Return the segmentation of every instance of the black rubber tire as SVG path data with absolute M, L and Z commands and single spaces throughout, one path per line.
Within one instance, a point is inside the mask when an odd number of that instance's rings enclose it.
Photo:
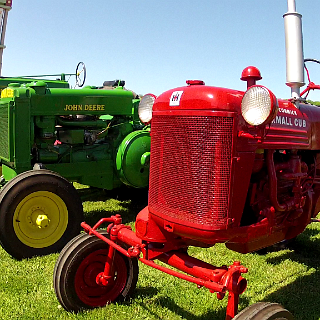
M 68 241 L 80 233 L 81 226 L 80 225 L 83 220 L 83 210 L 81 200 L 76 190 L 70 182 L 56 173 L 48 170 L 31 170 L 20 174 L 9 181 L 0 192 L 0 242 L 3 248 L 12 256 L 17 259 L 29 258 L 35 256 L 40 256 L 49 254 L 60 251 Z M 27 197 L 34 193 L 40 191 L 46 191 L 58 197 L 66 207 L 67 211 L 67 222 L 65 230 L 61 229 L 62 236 L 55 242 L 47 246 L 36 245 L 34 247 L 26 242 L 25 243 L 19 239 L 14 228 L 14 217 L 15 211 L 20 203 Z M 19 222 L 17 219 L 15 222 Z
M 54 269 L 53 282 L 54 289 L 59 302 L 67 311 L 78 312 L 87 309 L 92 309 L 97 307 L 101 307 L 112 302 L 122 302 L 128 299 L 136 287 L 139 271 L 137 258 L 128 258 L 117 251 L 115 259 L 122 262 L 122 266 L 125 266 L 125 274 L 119 274 L 119 277 L 125 277 L 125 282 L 119 291 L 114 295 L 112 301 L 106 298 L 102 298 L 103 304 L 95 305 L 96 301 L 91 304 L 86 301 L 77 293 L 76 284 L 77 271 L 81 269 L 84 263 L 88 269 L 91 265 L 86 263 L 91 254 L 99 253 L 103 250 L 108 249 L 108 245 L 97 237 L 92 235 L 85 234 L 81 234 L 67 244 L 60 254 Z M 95 266 L 94 273 L 90 273 L 91 278 L 95 280 L 96 275 L 104 270 L 104 263 L 93 259 L 91 264 Z M 97 290 L 105 290 L 93 282 L 88 286 L 91 295 L 88 299 L 95 299 L 95 294 L 91 293 Z M 112 294 L 113 286 L 110 291 L 107 286 L 108 291 L 99 296 L 99 294 L 96 295 L 98 300 L 105 295 Z M 107 231 L 100 231 L 104 236 L 108 236 Z M 89 280 L 84 277 L 85 280 Z
M 280 304 L 267 302 L 259 302 L 249 306 L 243 310 L 232 319 L 235 320 L 294 320 L 293 315 L 287 310 L 283 308 Z

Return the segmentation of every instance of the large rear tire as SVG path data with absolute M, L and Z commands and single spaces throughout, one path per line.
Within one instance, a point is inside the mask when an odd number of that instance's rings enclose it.
M 279 304 L 275 303 L 264 302 L 260 302 L 251 305 L 243 310 L 237 315 L 232 320 L 294 320 L 293 315 L 289 311 L 285 309 Z
M 112 302 L 121 302 L 127 299 L 136 287 L 139 271 L 138 266 L 138 262 L 136 258 L 131 259 L 121 254 L 117 250 L 114 260 L 114 275 L 113 282 L 109 285 L 103 286 L 96 283 L 96 278 L 99 273 L 104 271 L 105 264 L 108 252 L 108 245 L 103 241 L 96 237 L 85 234 L 81 234 L 76 238 L 70 241 L 62 251 L 56 263 L 54 270 L 53 280 L 55 292 L 58 299 L 62 306 L 68 311 L 78 312 L 84 309 L 90 309 L 104 306 Z M 108 236 L 107 232 L 102 231 L 103 236 Z
M 40 256 L 60 251 L 69 240 L 80 233 L 80 225 L 83 220 L 83 211 L 81 199 L 73 186 L 70 182 L 54 172 L 46 170 L 31 170 L 20 174 L 8 182 L 0 192 L 0 241 L 3 248 L 11 255 L 17 259 L 29 258 L 33 256 Z

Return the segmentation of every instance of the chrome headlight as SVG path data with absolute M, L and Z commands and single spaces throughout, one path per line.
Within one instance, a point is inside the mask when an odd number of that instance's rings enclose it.
M 241 108 L 241 112 L 243 117 L 248 124 L 255 126 L 257 126 L 269 123 L 272 121 L 275 115 L 278 108 L 277 100 L 272 92 L 265 87 L 256 85 L 249 88 L 244 95 L 242 99 Z
M 156 98 L 156 96 L 152 94 L 147 94 L 143 96 L 143 97 L 140 101 L 138 109 L 138 114 L 140 119 L 142 123 L 147 124 L 148 124 L 151 122 L 152 116 L 152 110 L 154 102 Z

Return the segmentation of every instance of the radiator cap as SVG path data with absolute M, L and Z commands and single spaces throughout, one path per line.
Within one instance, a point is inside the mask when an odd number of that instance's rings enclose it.
M 256 81 L 258 81 L 262 79 L 259 69 L 253 66 L 249 66 L 243 70 L 240 79 L 247 82 L 247 88 L 248 88 L 256 84 Z
M 205 82 L 201 80 L 188 80 L 185 82 L 189 85 L 205 85 Z

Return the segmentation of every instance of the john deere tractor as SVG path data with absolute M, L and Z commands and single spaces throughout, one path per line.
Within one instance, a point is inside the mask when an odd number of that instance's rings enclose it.
M 132 187 L 141 188 L 148 186 L 150 143 L 149 126 L 139 120 L 138 110 L 140 100 L 134 92 L 124 89 L 124 81 L 106 81 L 102 87 L 87 86 L 80 89 L 71 89 L 63 74 L 56 80 L 20 78 L 0 78 L 1 97 L 0 102 L 0 158 L 2 170 L 0 198 L 0 240 L 3 247 L 9 254 L 18 259 L 57 252 L 80 231 L 80 224 L 83 219 L 83 211 L 80 197 L 71 182 L 77 182 L 90 186 L 110 190 L 125 184 Z M 77 83 L 82 86 L 85 79 L 85 66 L 79 63 L 76 71 Z

